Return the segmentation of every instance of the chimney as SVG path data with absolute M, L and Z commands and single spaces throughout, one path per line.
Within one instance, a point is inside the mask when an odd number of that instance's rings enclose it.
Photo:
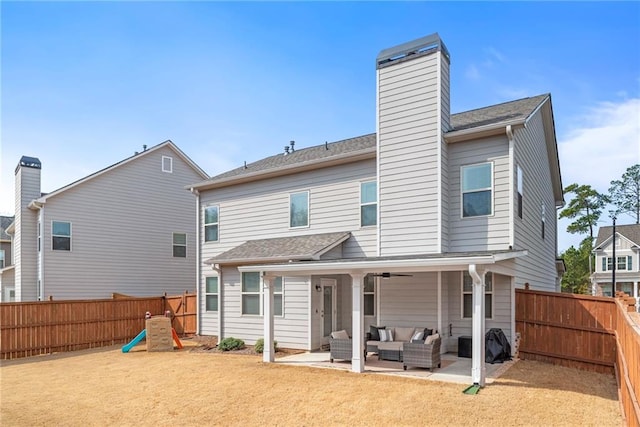
M 386 220 L 380 224 L 379 256 L 439 253 L 447 250 L 442 237 L 447 228 L 446 217 L 443 213 L 447 211 L 446 200 L 446 175 L 447 147 L 442 135 L 450 128 L 449 95 L 449 53 L 437 33 L 381 51 L 376 60 L 377 86 L 377 135 L 379 172 L 378 177 L 379 204 L 380 214 Z M 412 221 L 406 221 L 406 212 L 412 212 Z
M 41 161 L 34 157 L 22 156 L 15 170 L 15 187 L 14 252 L 15 268 L 14 266 L 15 293 L 16 301 L 35 301 L 38 297 L 38 282 L 37 263 L 38 259 L 37 236 L 38 212 L 32 210 L 28 207 L 31 202 L 41 196 Z

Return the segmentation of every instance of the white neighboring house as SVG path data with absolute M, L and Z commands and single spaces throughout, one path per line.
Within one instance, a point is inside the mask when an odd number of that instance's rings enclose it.
M 195 291 L 196 271 L 196 219 L 193 213 L 195 197 L 184 189 L 189 183 L 209 177 L 171 141 L 166 141 L 117 163 L 50 193 L 41 193 L 41 162 L 37 158 L 22 156 L 15 172 L 15 220 L 8 230 L 12 240 L 13 266 L 1 270 L 0 280 L 3 301 L 9 300 L 12 293 L 16 301 L 31 301 L 47 299 L 83 299 L 110 298 L 113 292 L 134 296 L 148 296 Z
M 640 311 L 640 225 L 635 224 L 631 225 L 617 225 L 615 241 L 615 259 L 614 261 L 613 226 L 604 226 L 599 228 L 594 250 L 595 258 L 595 268 L 591 278 L 593 295 L 614 296 L 616 291 L 621 291 L 636 298 L 636 307 Z M 614 266 L 615 268 L 615 291 L 612 285 Z
M 13 227 L 14 217 L 4 216 L 0 216 L 0 281 L 4 274 L 5 270 L 8 272 L 14 268 L 12 262 L 13 257 L 12 255 L 11 234 Z M 15 289 L 13 285 L 13 276 L 10 272 L 6 274 L 5 284 L 0 294 L 0 301 L 7 302 L 15 301 Z
M 557 262 L 556 209 L 564 203 L 550 94 L 545 94 L 456 114 L 449 112 L 449 53 L 437 33 L 381 52 L 377 59 L 377 133 L 301 149 L 287 148 L 285 152 L 251 163 L 191 186 L 199 201 L 199 334 L 241 338 L 250 343 L 265 337 L 264 361 L 273 361 L 270 342 L 277 339 L 279 346 L 312 350 L 326 346 L 331 330 L 346 329 L 353 338 L 352 371 L 363 372 L 364 333 L 370 325 L 431 327 L 443 333 L 443 352 L 456 349 L 459 336 L 473 336 L 473 381 L 484 384 L 484 333 L 489 328 L 501 328 L 513 344 L 515 337 L 515 290 L 529 284 L 531 289 L 558 291 L 562 263 Z

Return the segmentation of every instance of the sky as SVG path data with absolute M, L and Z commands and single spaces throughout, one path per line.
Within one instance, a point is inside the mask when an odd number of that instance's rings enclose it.
M 37 157 L 42 161 L 42 191 L 47 193 L 128 157 L 146 145 L 150 147 L 170 139 L 211 176 L 279 152 L 293 139 L 297 149 L 375 132 L 375 59 L 380 50 L 437 32 L 451 53 L 451 109 L 453 113 L 544 93 L 551 93 L 563 185 L 586 183 L 602 193 L 608 191 L 610 180 L 619 179 L 627 168 L 640 162 L 640 2 L 232 2 L 4 2 L 0 2 L 1 38 L 0 215 L 13 215 L 14 170 L 22 155 Z M 566 233 L 567 219 L 559 222 L 559 252 L 578 244 L 583 237 Z M 633 223 L 633 217 L 619 217 L 618 223 Z M 605 214 L 600 225 L 610 225 L 610 218 Z

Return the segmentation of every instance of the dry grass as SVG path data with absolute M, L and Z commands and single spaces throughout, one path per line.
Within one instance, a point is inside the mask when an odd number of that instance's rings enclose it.
M 174 426 L 210 425 L 478 425 L 569 425 L 618 426 L 622 424 L 614 377 L 526 361 L 519 361 L 500 379 L 474 396 L 462 394 L 462 385 L 370 374 L 355 374 L 343 371 L 262 363 L 260 357 L 245 355 L 214 354 L 184 350 L 172 353 L 151 353 L 136 351 L 126 354 L 112 348 L 107 351 L 87 351 L 4 363 L 0 369 L 1 385 L 0 425 L 11 426 L 63 425 Z

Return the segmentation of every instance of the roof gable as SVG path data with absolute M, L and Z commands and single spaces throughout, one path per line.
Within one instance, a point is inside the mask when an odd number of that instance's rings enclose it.
M 640 247 L 640 224 L 634 224 L 630 225 L 616 225 L 616 234 L 622 236 L 630 241 L 634 245 Z M 595 248 L 601 248 L 609 244 L 612 238 L 613 230 L 613 226 L 601 226 L 598 231 L 598 235 L 596 239 Z
M 148 155 L 165 147 L 170 149 L 173 151 L 193 169 L 196 173 L 205 179 L 209 176 L 194 162 L 171 141 L 166 141 L 134 155 L 114 164 L 69 184 L 49 193 L 44 194 L 36 201 L 40 203 L 45 203 L 49 198 L 54 197 L 61 193 L 84 183 L 114 169 Z
M 7 233 L 7 229 L 12 225 L 14 221 L 14 217 L 12 216 L 0 216 L 0 240 L 10 240 L 11 236 Z

